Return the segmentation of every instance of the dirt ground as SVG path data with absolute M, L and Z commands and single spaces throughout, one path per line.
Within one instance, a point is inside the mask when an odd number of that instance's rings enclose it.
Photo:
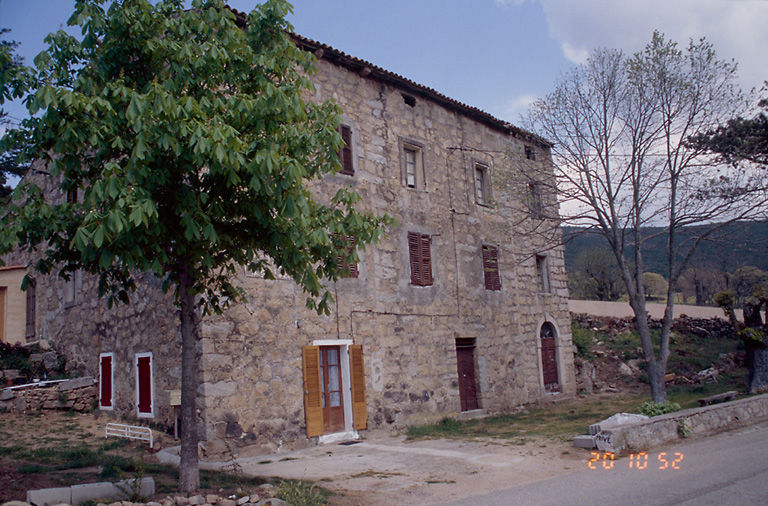
M 524 441 L 499 439 L 405 441 L 404 436 L 384 431 L 369 431 L 364 442 L 354 445 L 334 444 L 309 448 L 295 452 L 257 456 L 239 459 L 244 471 L 248 475 L 312 480 L 321 486 L 337 492 L 330 504 L 436 504 L 465 497 L 477 490 L 489 491 L 524 484 L 578 470 L 585 465 L 588 453 L 571 447 L 570 442 L 541 438 L 528 438 Z M 104 417 L 97 418 L 90 414 L 49 413 L 27 416 L 0 413 L 0 502 L 25 498 L 26 490 L 100 481 L 98 466 L 52 472 L 43 472 L 22 460 L 9 457 L 7 448 L 24 447 L 39 451 L 46 448 L 73 449 L 86 445 L 92 449 L 104 444 Z M 134 457 L 147 446 L 132 442 L 116 450 L 120 454 Z M 161 434 L 160 447 L 169 447 L 176 443 L 171 438 Z M 145 452 L 146 462 L 157 462 L 159 453 Z M 201 467 L 222 468 L 226 463 L 203 463 Z

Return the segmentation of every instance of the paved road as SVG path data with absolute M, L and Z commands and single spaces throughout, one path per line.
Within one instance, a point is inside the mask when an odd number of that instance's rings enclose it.
M 451 504 L 460 505 L 618 505 L 622 504 L 661 505 L 679 504 L 690 505 L 768 505 L 768 422 L 700 440 L 648 452 L 648 460 L 641 456 L 640 467 L 648 466 L 638 470 L 638 463 L 626 457 L 610 462 L 592 463 L 594 469 L 588 469 L 585 463 L 584 470 L 531 484 L 467 498 Z

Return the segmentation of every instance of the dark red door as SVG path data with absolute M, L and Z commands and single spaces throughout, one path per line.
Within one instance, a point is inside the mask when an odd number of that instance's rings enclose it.
M 138 410 L 140 414 L 152 414 L 152 409 L 151 400 L 152 396 L 151 375 L 151 356 L 139 356 L 137 360 L 138 390 Z
M 540 332 L 541 344 L 541 353 L 543 380 L 546 391 L 559 393 L 560 389 L 557 366 L 555 330 L 551 323 L 545 322 L 542 327 Z
M 112 407 L 112 355 L 101 355 L 100 376 L 101 381 L 100 388 L 101 389 L 100 396 L 100 403 L 101 407 Z
M 475 339 L 471 338 L 460 338 L 456 340 L 457 364 L 459 383 L 459 391 L 461 407 L 461 411 L 474 410 L 479 408 L 475 376 L 474 357 Z
M 324 432 L 329 433 L 343 431 L 345 427 L 344 420 L 344 413 L 341 382 L 340 346 L 320 347 L 320 367 L 322 400 Z

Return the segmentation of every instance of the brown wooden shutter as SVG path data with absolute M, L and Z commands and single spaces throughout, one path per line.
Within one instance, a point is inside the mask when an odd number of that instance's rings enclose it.
M 485 288 L 489 290 L 500 290 L 501 288 L 500 275 L 498 261 L 498 248 L 494 246 L 482 245 L 482 256 L 484 276 Z
M 138 382 L 137 387 L 138 391 L 137 395 L 138 399 L 137 405 L 139 414 L 152 414 L 152 387 L 151 356 L 141 356 L 137 358 L 137 372 Z
M 100 405 L 103 407 L 112 407 L 112 355 L 105 355 L 101 357 L 100 372 Z
M 411 283 L 420 286 L 428 286 L 433 284 L 432 270 L 431 265 L 431 239 L 430 235 L 413 232 L 408 232 L 408 241 L 411 272 Z
M 320 377 L 319 346 L 302 346 L 304 397 L 306 432 L 307 437 L 313 437 L 323 435 L 323 416 L 321 392 Z
M 431 264 L 431 237 L 426 234 L 421 234 L 421 251 L 422 273 L 422 285 L 432 285 L 433 282 Z
M 350 127 L 346 125 L 341 125 L 340 130 L 343 143 L 344 143 L 340 150 L 339 158 L 341 163 L 341 168 L 340 173 L 347 175 L 354 175 L 354 171 L 352 153 L 352 131 Z
M 30 280 L 26 288 L 26 341 L 33 341 L 36 333 L 36 285 L 35 280 Z
M 345 265 L 347 272 L 348 276 L 353 278 L 357 278 L 359 274 L 358 270 L 358 266 L 356 262 L 352 263 L 348 263 Z M 354 236 L 344 236 L 345 240 L 347 244 L 347 255 L 350 256 L 352 255 L 355 249 L 356 243 Z
M 367 429 L 367 411 L 365 387 L 364 361 L 362 347 L 361 345 L 350 345 L 349 349 L 350 353 L 350 364 L 351 380 L 352 400 L 353 422 L 354 430 Z
M 412 232 L 408 232 L 408 242 L 411 273 L 411 284 L 420 285 L 422 280 L 420 256 L 420 234 Z

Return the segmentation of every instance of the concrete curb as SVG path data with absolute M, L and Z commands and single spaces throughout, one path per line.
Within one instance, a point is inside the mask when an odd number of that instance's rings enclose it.
M 76 485 L 66 487 L 31 490 L 27 492 L 26 502 L 38 506 L 43 506 L 61 504 L 79 504 L 86 501 L 101 499 L 130 499 L 130 494 L 133 490 L 134 480 L 123 480 L 116 483 L 104 482 Z M 141 481 L 138 491 L 139 496 L 152 497 L 155 493 L 155 486 L 154 479 L 150 477 L 144 477 Z
M 601 431 L 595 438 L 599 449 L 615 453 L 618 456 L 632 452 L 646 450 L 691 436 L 709 435 L 752 424 L 768 419 L 768 394 L 757 396 L 709 406 L 681 411 L 651 418 L 649 421 L 615 427 Z

